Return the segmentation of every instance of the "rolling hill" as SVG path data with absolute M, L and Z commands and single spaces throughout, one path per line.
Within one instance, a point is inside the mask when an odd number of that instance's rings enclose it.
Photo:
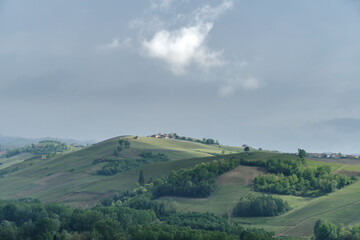
M 123 136 L 110 139 L 93 145 L 83 149 L 47 159 L 34 158 L 17 163 L 9 167 L 17 167 L 19 170 L 3 175 L 0 179 L 0 198 L 4 199 L 29 197 L 36 198 L 46 202 L 59 202 L 74 206 L 89 207 L 93 206 L 102 199 L 124 191 L 130 191 L 139 186 L 137 182 L 140 170 L 144 172 L 146 181 L 167 176 L 173 170 L 177 171 L 183 168 L 191 168 L 200 163 L 211 162 L 216 159 L 230 159 L 234 157 L 253 161 L 275 159 L 285 160 L 290 159 L 295 160 L 299 158 L 294 154 L 286 154 L 275 152 L 250 150 L 247 154 L 242 147 L 233 147 L 217 145 L 208 145 L 196 142 L 168 139 L 161 139 L 146 137 Z M 358 214 L 360 207 L 360 181 L 349 186 L 319 197 L 307 197 L 271 194 L 287 201 L 293 209 L 282 216 L 270 217 L 231 217 L 232 210 L 240 198 L 254 191 L 253 181 L 256 176 L 266 174 L 266 170 L 261 167 L 240 165 L 236 168 L 217 177 L 216 180 L 217 188 L 208 198 L 201 198 L 170 197 L 176 203 L 178 212 L 209 212 L 219 216 L 227 215 L 230 221 L 240 223 L 244 226 L 264 228 L 265 230 L 272 231 L 279 237 L 287 236 L 307 238 L 312 237 L 314 222 L 320 218 L 339 224 L 350 226 L 360 223 L 360 218 Z M 318 161 L 307 159 L 305 167 L 315 169 L 320 166 L 329 165 L 332 172 L 350 175 L 360 175 L 360 161 L 354 160 L 324 160 Z M 139 163 L 143 160 L 142 164 L 132 166 L 128 169 L 122 169 L 114 175 L 104 175 L 98 174 L 98 170 L 110 163 L 120 161 L 126 161 Z M 156 156 L 166 156 L 164 161 L 150 161 L 144 160 L 144 151 Z M 119 140 L 130 142 L 130 147 L 117 151 L 119 144 Z M 169 197 L 163 197 L 155 201 L 168 201 Z
M 104 197 L 111 197 L 114 193 L 122 191 L 131 190 L 137 183 L 138 174 L 140 169 L 144 170 L 146 179 L 161 177 L 166 175 L 172 170 L 187 167 L 191 167 L 207 158 L 212 159 L 215 155 L 243 152 L 243 148 L 239 147 L 231 147 L 215 145 L 209 145 L 193 142 L 170 139 L 160 139 L 148 137 L 141 137 L 136 139 L 131 136 L 113 138 L 93 145 L 84 149 L 69 153 L 49 159 L 32 159 L 10 166 L 20 170 L 4 175 L 0 180 L 0 198 L 6 199 L 11 198 L 33 197 L 45 201 L 54 201 L 66 203 L 75 206 L 91 206 Z M 168 161 L 151 164 L 145 164 L 137 168 L 126 171 L 110 176 L 100 175 L 96 172 L 107 163 L 94 164 L 94 161 L 101 159 L 112 158 L 115 150 L 118 148 L 120 139 L 125 139 L 130 142 L 131 147 L 123 150 L 118 153 L 118 158 L 134 161 L 141 158 L 140 154 L 145 151 L 150 151 L 155 154 L 164 154 L 168 157 Z

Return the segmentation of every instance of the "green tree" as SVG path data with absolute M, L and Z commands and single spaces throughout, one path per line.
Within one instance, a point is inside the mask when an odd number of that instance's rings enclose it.
M 250 150 L 250 149 L 247 145 L 244 149 L 245 152 L 249 152 Z
M 304 149 L 300 149 L 299 147 L 298 152 L 298 156 L 299 158 L 303 158 L 307 156 L 307 154 L 305 150 Z
M 130 148 L 130 140 L 129 142 L 126 138 L 124 141 L 124 147 L 126 148 Z
M 140 170 L 139 176 L 139 180 L 138 180 L 140 185 L 143 186 L 145 185 L 145 180 L 143 170 Z

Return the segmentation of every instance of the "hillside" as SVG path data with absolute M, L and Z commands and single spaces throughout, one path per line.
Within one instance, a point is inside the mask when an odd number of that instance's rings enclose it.
M 240 166 L 235 169 L 219 176 L 217 179 L 217 190 L 207 198 L 193 198 L 173 197 L 169 198 L 165 197 L 159 199 L 159 201 L 167 201 L 171 199 L 175 201 L 178 207 L 178 211 L 185 212 L 210 212 L 220 216 L 227 212 L 231 221 L 240 223 L 244 226 L 264 228 L 266 230 L 275 232 L 277 236 L 286 236 L 310 238 L 313 234 L 313 228 L 316 221 L 320 218 L 338 224 L 349 226 L 360 224 L 360 219 L 358 213 L 360 209 L 360 183 L 359 181 L 349 186 L 331 193 L 318 197 L 307 197 L 271 194 L 287 201 L 293 209 L 286 214 L 274 217 L 231 217 L 231 212 L 239 199 L 251 193 L 259 194 L 253 190 L 253 181 L 255 177 L 266 173 L 263 168 L 247 166 Z M 354 162 L 354 160 L 341 160 L 341 163 L 317 161 L 307 159 L 306 162 L 308 168 L 315 168 L 319 166 L 329 165 L 334 173 L 340 173 L 348 175 L 360 175 L 360 161 Z M 262 153 L 258 152 L 253 154 L 258 158 L 268 159 L 270 158 L 296 159 L 295 155 L 288 155 L 282 154 L 276 155 L 269 153 Z
M 27 164 L 22 164 L 22 162 L 32 160 L 33 163 L 35 159 L 49 159 L 53 157 L 67 153 L 76 151 L 85 147 L 78 145 L 68 145 L 64 143 L 58 141 L 52 140 L 43 140 L 35 144 L 34 143 L 18 148 L 8 149 L 2 154 L 0 156 L 0 176 L 4 175 L 8 172 L 12 172 L 17 169 L 24 167 Z M 6 169 L 7 170 L 1 170 L 1 169 Z
M 46 202 L 61 202 L 72 206 L 91 207 L 104 198 L 126 191 L 132 192 L 135 188 L 139 187 L 138 181 L 139 173 L 142 169 L 146 181 L 167 177 L 173 170 L 190 169 L 201 163 L 208 163 L 221 159 L 227 160 L 236 159 L 242 159 L 250 163 L 261 161 L 266 164 L 271 160 L 299 162 L 299 158 L 294 154 L 285 154 L 251 149 L 249 153 L 245 152 L 243 148 L 217 145 L 210 145 L 189 141 L 143 137 L 124 136 L 110 139 L 77 151 L 66 153 L 49 159 L 31 158 L 23 161 L 12 159 L 19 162 L 7 168 L 5 161 L 3 169 L 17 168 L 17 171 L 5 174 L 0 179 L 0 198 L 6 199 L 30 197 L 39 199 Z M 360 219 L 357 214 L 360 209 L 360 181 L 345 187 L 316 197 L 287 195 L 271 194 L 288 202 L 292 209 L 285 214 L 274 217 L 236 217 L 232 216 L 233 209 L 240 198 L 246 196 L 250 193 L 257 195 L 262 194 L 254 191 L 254 180 L 257 176 L 267 174 L 265 167 L 241 165 L 216 177 L 216 189 L 210 196 L 203 198 L 173 197 L 162 197 L 154 201 L 166 203 L 173 202 L 178 212 L 183 213 L 191 212 L 212 213 L 218 216 L 228 216 L 229 221 L 239 223 L 245 227 L 258 227 L 273 232 L 278 236 L 291 236 L 309 238 L 313 235 L 314 222 L 320 218 L 339 224 L 350 226 L 360 223 Z M 360 161 L 342 159 L 338 161 L 320 159 L 321 161 L 306 159 L 304 167 L 314 170 L 321 166 L 329 166 L 330 174 L 360 175 Z M 99 170 L 106 168 L 110 163 L 110 167 L 117 166 L 118 162 L 130 164 L 111 175 L 99 174 Z M 17 159 L 30 157 L 20 153 Z M 128 141 L 129 148 L 119 144 Z
M 93 145 L 84 149 L 62 155 L 48 159 L 32 159 L 11 166 L 20 170 L 5 175 L 0 180 L 0 198 L 6 199 L 11 198 L 31 197 L 46 201 L 54 201 L 67 203 L 74 206 L 91 206 L 106 196 L 110 197 L 115 193 L 120 191 L 131 190 L 136 184 L 140 168 L 144 170 L 146 179 L 161 177 L 167 174 L 172 170 L 184 167 L 190 167 L 198 163 L 202 162 L 204 157 L 209 157 L 211 160 L 213 155 L 243 152 L 243 148 L 239 147 L 231 147 L 215 145 L 209 145 L 193 142 L 169 139 L 159 139 L 147 137 L 141 137 L 137 139 L 130 136 L 125 137 L 117 137 Z M 134 162 L 138 159 L 143 158 L 139 155 L 145 151 L 151 151 L 154 155 L 159 154 L 164 154 L 168 157 L 168 161 L 150 164 L 144 164 L 137 168 L 123 171 L 111 176 L 97 175 L 97 171 L 107 164 L 101 159 L 114 159 L 114 150 L 118 148 L 120 139 L 127 139 L 130 143 L 130 148 L 121 150 L 118 154 L 117 160 L 125 159 Z M 94 161 L 101 161 L 95 165 Z

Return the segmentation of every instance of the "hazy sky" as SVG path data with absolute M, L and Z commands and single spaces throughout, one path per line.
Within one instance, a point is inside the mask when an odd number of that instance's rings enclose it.
M 181 135 L 203 138 L 210 137 L 229 145 L 240 145 L 245 143 L 258 148 L 295 152 L 299 147 L 309 151 L 327 151 L 347 153 L 360 153 L 360 7 L 359 1 L 343 0 L 236 0 L 212 1 L 168 0 L 105 0 L 0 0 L 0 135 L 31 137 L 54 137 L 101 140 L 120 135 L 147 135 L 160 132 L 175 132 Z

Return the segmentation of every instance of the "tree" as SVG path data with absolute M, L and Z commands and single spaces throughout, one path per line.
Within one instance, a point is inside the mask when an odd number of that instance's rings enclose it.
M 129 148 L 130 147 L 130 143 L 126 138 L 124 141 L 124 146 L 125 148 Z
M 300 149 L 299 147 L 298 152 L 298 156 L 299 158 L 303 158 L 307 156 L 307 154 L 305 150 L 304 149 Z
M 247 145 L 244 149 L 245 152 L 249 152 L 250 149 Z
M 140 170 L 139 176 L 139 180 L 138 180 L 140 185 L 143 186 L 145 185 L 145 180 L 143 170 Z

